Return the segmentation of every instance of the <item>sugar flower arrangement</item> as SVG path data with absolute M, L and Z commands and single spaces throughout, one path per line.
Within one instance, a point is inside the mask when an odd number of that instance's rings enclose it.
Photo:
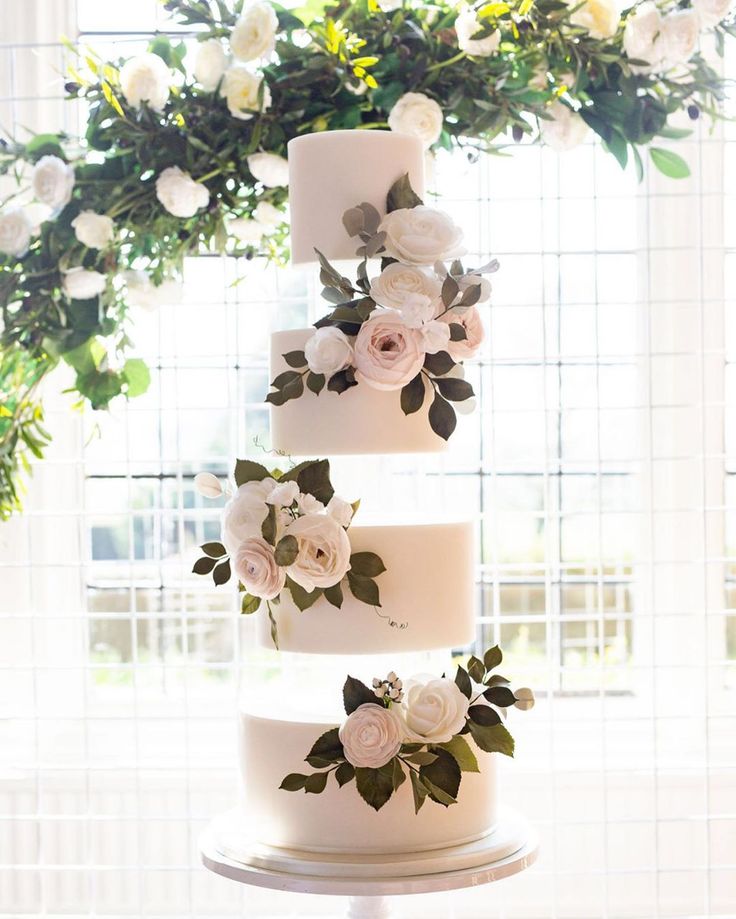
M 355 283 L 343 276 L 319 253 L 324 299 L 333 305 L 331 312 L 315 324 L 316 330 L 303 349 L 282 355 L 290 368 L 275 377 L 266 400 L 276 407 L 303 395 L 306 388 L 318 395 L 325 389 L 340 394 L 359 384 L 381 391 L 398 391 L 402 410 L 407 415 L 419 411 L 430 397 L 428 420 L 433 431 L 447 441 L 456 427 L 455 405 L 463 404 L 472 410 L 474 390 L 463 377 L 462 361 L 476 355 L 484 338 L 483 324 L 476 304 L 489 300 L 492 285 L 483 275 L 497 270 L 499 264 L 494 260 L 479 268 L 466 270 L 459 258 L 465 253 L 462 230 L 442 211 L 425 206 L 412 189 L 407 175 L 393 185 L 387 199 L 387 214 L 383 219 L 370 203 L 362 203 L 344 213 L 343 222 L 348 234 L 361 240 L 356 253 L 361 259 Z M 369 260 L 380 257 L 380 273 L 369 278 Z
M 510 690 L 508 679 L 493 671 L 502 663 L 502 652 L 496 645 L 486 651 L 482 658 L 471 656 L 466 667 L 458 666 L 455 679 L 422 675 L 403 683 L 393 671 L 385 678 L 374 678 L 370 687 L 349 675 L 342 689 L 346 720 L 317 739 L 304 761 L 317 771 L 307 774 L 291 773 L 282 780 L 281 790 L 319 794 L 325 790 L 331 773 L 340 788 L 354 781 L 361 798 L 376 811 L 381 809 L 409 776 L 416 814 L 427 799 L 447 807 L 457 802 L 463 772 L 481 772 L 468 735 L 480 750 L 513 756 L 515 742 L 503 723 L 509 706 L 528 711 L 535 703 L 531 689 Z
M 287 590 L 299 610 L 307 610 L 321 597 L 337 608 L 342 606 L 344 581 L 355 598 L 374 607 L 380 606 L 379 586 L 374 579 L 386 570 L 381 558 L 373 552 L 352 553 L 347 532 L 360 503 L 351 504 L 336 495 L 330 480 L 330 469 L 328 460 L 305 461 L 284 472 L 277 469 L 270 470 L 251 460 L 237 460 L 234 472 L 235 490 L 226 489 L 212 473 L 199 473 L 194 482 L 202 495 L 212 498 L 229 495 L 221 519 L 221 540 L 201 545 L 204 555 L 195 562 L 193 572 L 200 575 L 211 574 L 216 585 L 226 583 L 234 571 L 242 597 L 241 613 L 252 614 L 265 605 L 271 624 L 273 644 L 278 648 L 278 634 L 274 610 Z

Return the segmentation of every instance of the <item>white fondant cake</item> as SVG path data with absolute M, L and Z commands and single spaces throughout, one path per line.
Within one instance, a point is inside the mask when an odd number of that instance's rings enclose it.
M 317 261 L 314 248 L 319 249 L 329 260 L 354 259 L 357 242 L 349 237 L 342 224 L 343 212 L 365 201 L 373 204 L 382 216 L 386 214 L 386 199 L 388 191 L 397 179 L 408 173 L 413 188 L 421 197 L 424 192 L 424 153 L 421 141 L 415 137 L 387 131 L 368 131 L 347 130 L 310 134 L 292 139 L 288 145 L 290 224 L 292 263 L 299 264 Z
M 343 605 L 339 610 L 323 598 L 301 613 L 286 592 L 274 612 L 278 625 L 279 649 L 285 651 L 330 654 L 377 653 L 464 647 L 474 639 L 473 523 L 465 521 L 425 524 L 351 526 L 348 532 L 353 552 L 372 551 L 380 556 L 387 570 L 377 577 L 382 606 L 375 609 L 355 599 L 346 585 Z M 268 617 L 258 616 L 257 622 L 259 644 L 273 648 Z
M 270 424 L 273 449 L 295 456 L 358 454 L 440 452 L 446 449 L 447 443 L 431 430 L 427 415 L 432 399 L 426 398 L 422 409 L 407 416 L 402 412 L 399 391 L 379 391 L 367 385 L 357 385 L 340 394 L 324 390 L 318 395 L 306 389 L 302 396 L 279 406 L 271 406 Z M 282 355 L 295 350 L 303 350 L 307 340 L 314 332 L 313 328 L 272 333 L 271 339 L 271 379 L 289 368 Z
M 478 760 L 481 773 L 463 773 L 458 802 L 447 808 L 428 800 L 415 815 L 411 786 L 408 778 L 379 811 L 375 811 L 364 802 L 352 784 L 340 789 L 332 776 L 322 794 L 289 793 L 279 788 L 282 778 L 290 773 L 308 770 L 304 758 L 317 738 L 345 718 L 337 712 L 335 720 L 306 721 L 266 718 L 240 710 L 240 756 L 246 811 L 260 842 L 273 846 L 322 852 L 363 853 L 417 852 L 457 845 L 480 838 L 493 830 L 497 817 L 496 755 L 482 752 L 470 741 Z

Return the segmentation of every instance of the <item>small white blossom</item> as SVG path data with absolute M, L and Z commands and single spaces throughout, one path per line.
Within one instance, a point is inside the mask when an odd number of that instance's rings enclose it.
M 194 76 L 205 91 L 210 92 L 215 90 L 225 71 L 227 64 L 227 57 L 220 39 L 211 38 L 198 44 L 194 67 Z
M 287 160 L 283 157 L 272 153 L 260 152 L 247 157 L 248 168 L 255 179 L 267 187 L 274 187 L 287 186 L 289 177 Z
M 94 298 L 104 291 L 106 286 L 106 277 L 95 270 L 88 270 L 81 267 L 75 267 L 65 273 L 62 282 L 62 290 L 69 299 L 85 300 Z
M 276 35 L 278 28 L 278 19 L 276 13 L 271 4 L 262 0 L 249 0 L 230 35 L 230 49 L 235 58 L 244 62 L 267 58 L 274 52 Z
M 110 217 L 87 210 L 80 212 L 70 224 L 74 230 L 77 240 L 89 248 L 96 249 L 103 249 L 111 242 L 114 236 L 114 226 L 113 221 Z
M 0 214 L 0 252 L 13 257 L 21 257 L 28 249 L 31 241 L 33 228 L 23 208 L 12 208 Z
M 182 170 L 176 165 L 163 170 L 158 177 L 155 184 L 157 198 L 164 208 L 175 217 L 188 218 L 209 204 L 210 194 L 207 188 L 203 183 L 195 181 L 190 174 Z
M 59 211 L 70 201 L 75 183 L 74 168 L 60 158 L 52 155 L 45 155 L 38 160 L 34 167 L 31 181 L 33 193 L 37 201 L 47 205 L 54 211 Z
M 169 99 L 172 74 L 163 59 L 155 53 L 145 52 L 128 60 L 120 70 L 120 85 L 124 96 L 129 105 L 138 108 L 144 101 L 155 111 L 161 112 Z
M 239 120 L 251 120 L 256 112 L 269 110 L 271 102 L 271 95 L 268 85 L 264 81 L 262 74 L 254 74 L 244 66 L 236 65 L 229 68 L 223 76 L 220 91 L 220 95 L 224 97 L 231 115 Z
M 333 495 L 326 507 L 327 513 L 342 527 L 346 528 L 350 525 L 353 515 L 353 510 L 351 505 L 336 495 Z

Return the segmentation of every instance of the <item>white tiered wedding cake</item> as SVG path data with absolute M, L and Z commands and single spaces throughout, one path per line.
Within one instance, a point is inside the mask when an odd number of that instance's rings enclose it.
M 266 867 L 314 873 L 316 862 L 350 874 L 386 871 L 405 875 L 479 863 L 486 855 L 472 845 L 490 836 L 497 821 L 496 753 L 513 754 L 513 741 L 503 723 L 508 707 L 529 708 L 534 702 L 529 690 L 512 691 L 497 670 L 503 655 L 495 646 L 447 676 L 453 648 L 467 647 L 474 639 L 473 521 L 458 520 L 378 525 L 352 524 L 357 508 L 334 495 L 328 460 L 285 461 L 283 456 L 435 452 L 444 448 L 456 425 L 454 406 L 472 405 L 473 392 L 462 371 L 462 360 L 475 354 L 484 333 L 477 305 L 491 294 L 484 274 L 496 269 L 495 261 L 473 271 L 462 267 L 462 233 L 446 214 L 423 205 L 423 149 L 417 139 L 388 132 L 340 131 L 297 138 L 289 144 L 293 261 L 317 261 L 329 312 L 313 329 L 278 332 L 272 336 L 271 432 L 280 470 L 238 460 L 234 489 L 223 512 L 222 543 L 208 543 L 194 570 L 223 582 L 234 572 L 239 581 L 243 612 L 258 614 L 258 643 L 289 653 L 285 672 L 313 673 L 311 680 L 283 679 L 244 699 L 239 717 L 245 816 L 258 841 L 257 858 Z M 410 677 L 403 667 L 424 659 L 440 665 L 436 674 Z M 358 258 L 356 281 L 349 280 L 333 262 Z M 362 671 L 334 678 L 336 655 Z M 219 493 L 211 475 L 199 480 L 205 493 Z

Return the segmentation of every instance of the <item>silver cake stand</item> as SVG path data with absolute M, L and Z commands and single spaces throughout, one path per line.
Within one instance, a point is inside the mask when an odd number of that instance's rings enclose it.
M 495 882 L 525 870 L 535 862 L 539 846 L 537 834 L 521 816 L 506 809 L 492 833 L 480 840 L 453 848 L 396 856 L 340 856 L 299 852 L 268 847 L 250 841 L 243 830 L 246 820 L 241 812 L 232 811 L 213 820 L 202 835 L 199 845 L 202 861 L 206 868 L 222 876 L 241 883 L 282 891 L 349 897 L 346 919 L 392 919 L 394 915 L 390 898 L 394 896 L 446 891 Z

